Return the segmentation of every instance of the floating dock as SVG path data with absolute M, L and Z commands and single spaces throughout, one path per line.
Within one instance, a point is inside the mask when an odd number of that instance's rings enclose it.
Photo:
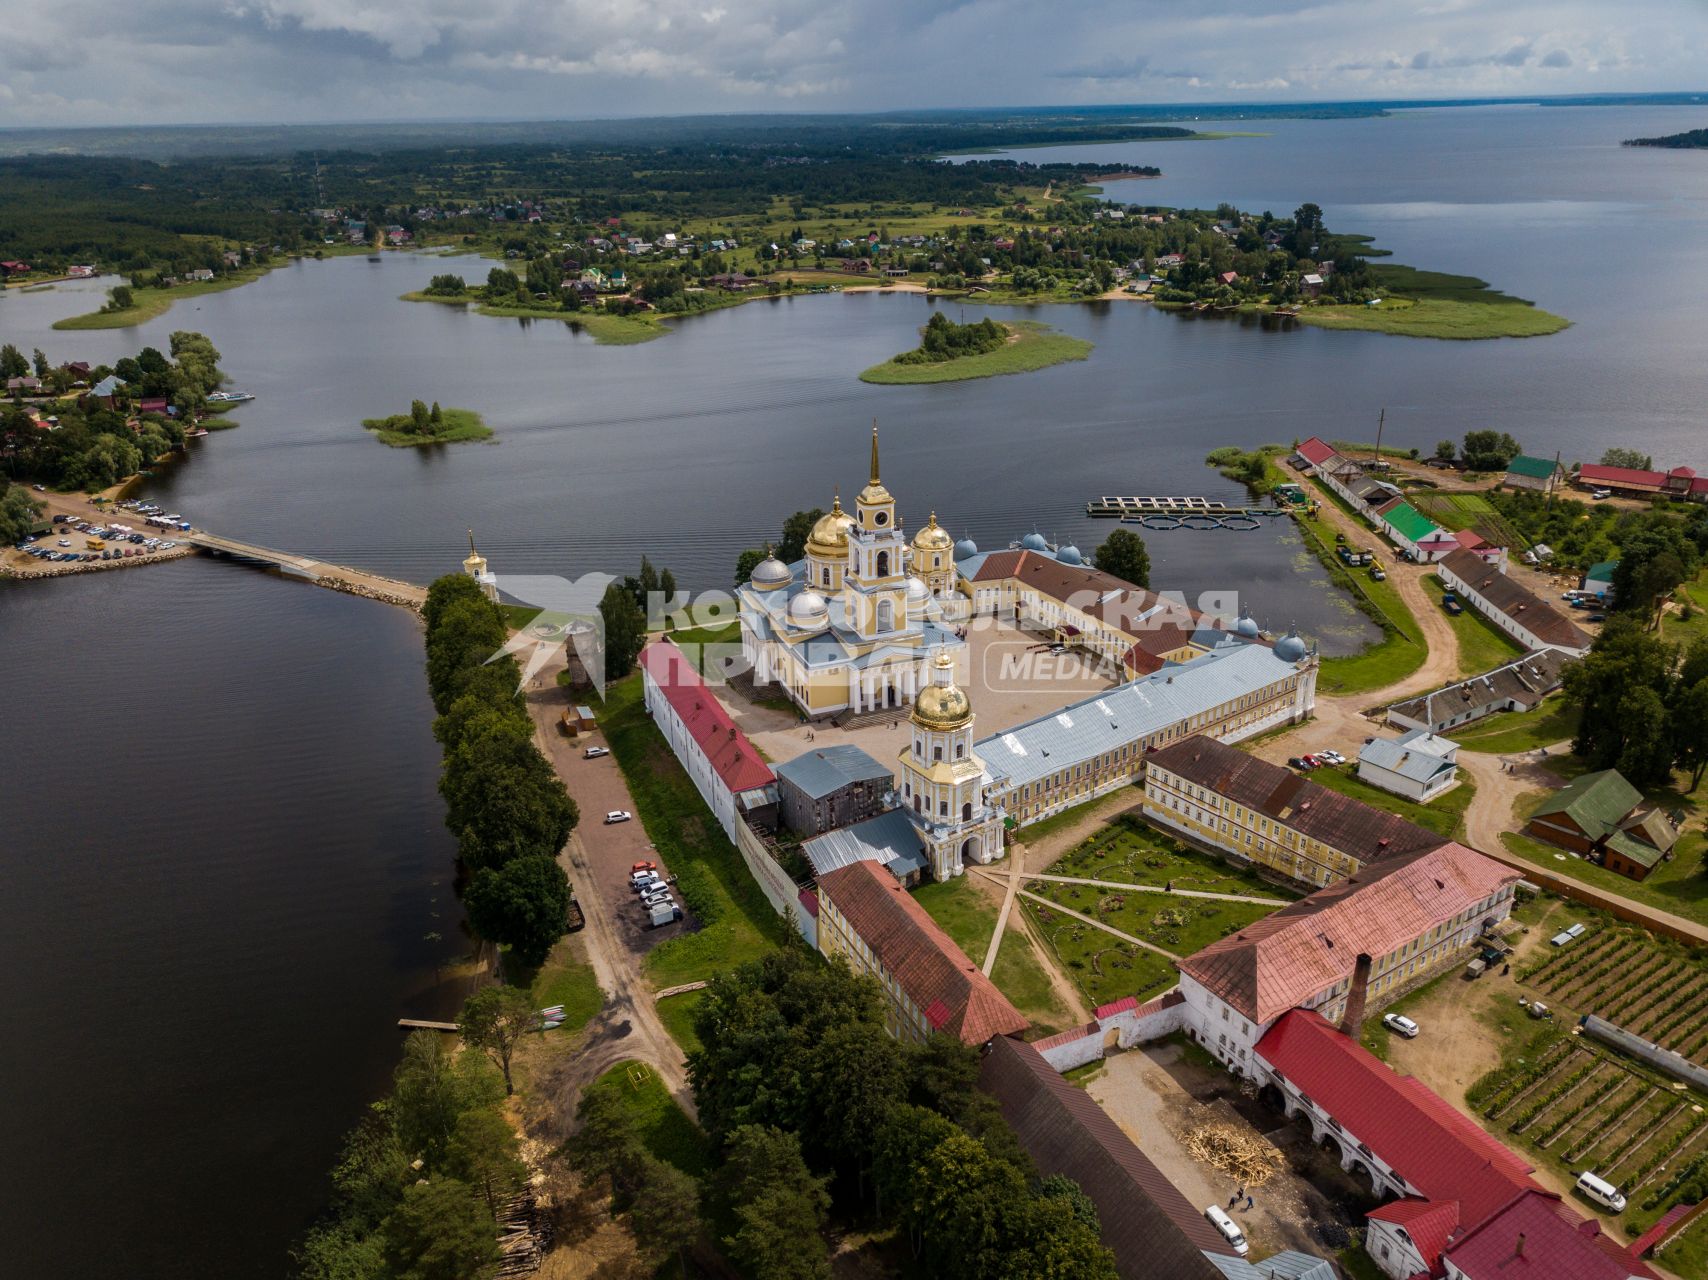
M 1087 503 L 1086 512 L 1088 516 L 1117 518 L 1121 521 L 1156 530 L 1179 529 L 1257 529 L 1265 520 L 1289 515 L 1286 507 L 1266 506 L 1238 506 L 1200 496 L 1102 496 Z

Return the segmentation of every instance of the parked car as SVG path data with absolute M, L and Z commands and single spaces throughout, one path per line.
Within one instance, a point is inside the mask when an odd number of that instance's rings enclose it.
M 1297 769 L 1304 772 L 1308 772 L 1315 766 L 1308 762 L 1308 757 L 1294 757 L 1289 759 L 1288 764 Z
M 632 820 L 632 812 L 619 810 L 607 812 L 604 818 L 604 825 L 610 825 L 625 822 Z
M 1228 1214 L 1218 1205 L 1211 1205 L 1204 1210 L 1204 1216 L 1240 1257 L 1244 1257 L 1249 1251 L 1249 1244 L 1241 1231 Z
M 1575 1185 L 1576 1190 L 1594 1203 L 1614 1213 L 1622 1213 L 1627 1206 L 1627 1199 L 1615 1186 L 1590 1171 L 1583 1171 L 1579 1176 Z
M 1596 489 L 1591 492 L 1591 496 L 1592 500 L 1603 500 L 1611 498 L 1613 495 L 1612 491 L 1608 489 Z
M 657 870 L 657 862 L 650 860 L 641 860 L 633 863 L 631 867 L 631 874 L 635 873 L 652 872 Z
M 601 746 L 590 746 L 584 752 L 584 759 L 592 759 L 604 757 L 610 754 L 609 749 Z
M 1395 1013 L 1387 1013 L 1382 1017 L 1383 1026 L 1407 1039 L 1414 1038 L 1420 1033 L 1420 1027 L 1416 1022 L 1406 1016 Z

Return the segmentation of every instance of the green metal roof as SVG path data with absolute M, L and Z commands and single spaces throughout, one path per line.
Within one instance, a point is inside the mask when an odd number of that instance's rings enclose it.
M 1555 460 L 1538 458 L 1520 454 L 1511 459 L 1506 469 L 1509 474 L 1515 474 L 1537 479 L 1547 479 L 1554 474 L 1559 465 Z
M 1642 866 L 1651 868 L 1659 862 L 1663 856 L 1663 850 L 1631 837 L 1622 832 L 1615 832 L 1605 841 L 1605 848 L 1617 852 L 1630 861 Z
M 1586 580 L 1610 581 L 1619 561 L 1614 560 L 1597 563 L 1589 567 L 1584 576 Z
M 1608 834 L 1642 801 L 1642 794 L 1615 770 L 1610 769 L 1583 775 L 1556 793 L 1537 810 L 1534 816 L 1567 813 L 1591 839 Z
M 1408 503 L 1402 502 L 1382 515 L 1382 519 L 1405 539 L 1415 544 L 1438 529 L 1437 525 L 1419 512 Z

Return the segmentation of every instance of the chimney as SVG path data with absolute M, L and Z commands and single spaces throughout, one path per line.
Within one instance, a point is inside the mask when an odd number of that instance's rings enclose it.
M 1518 1233 L 1515 1245 L 1515 1257 L 1521 1258 L 1524 1256 L 1525 1236 L 1524 1232 Z
M 1368 953 L 1360 953 L 1357 957 L 1339 1030 L 1355 1041 L 1359 1038 L 1365 1013 L 1372 960 Z

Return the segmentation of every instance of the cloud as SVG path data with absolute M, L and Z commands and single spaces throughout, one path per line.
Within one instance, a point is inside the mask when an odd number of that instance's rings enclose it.
M 381 0 L 7 0 L 7 42 L 0 124 L 587 116 L 774 109 L 875 110 L 908 107 L 1438 96 L 1691 87 L 1708 61 L 1708 7 L 1667 0 L 1626 0 L 1614 18 L 1598 0 L 1426 0 L 1404 7 L 1376 0 L 1107 0 L 1041 6 L 1028 0 Z

